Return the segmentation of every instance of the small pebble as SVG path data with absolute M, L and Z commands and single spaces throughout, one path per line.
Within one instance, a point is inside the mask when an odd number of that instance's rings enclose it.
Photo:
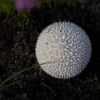
M 28 94 L 24 93 L 23 92 L 22 97 L 26 98 L 28 96 L 26 95 Z

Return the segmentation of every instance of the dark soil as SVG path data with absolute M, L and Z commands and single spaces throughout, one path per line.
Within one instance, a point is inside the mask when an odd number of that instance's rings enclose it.
M 62 79 L 57 79 L 50 76 L 43 72 L 39 66 L 35 68 L 25 72 L 17 76 L 6 83 L 5 84 L 5 85 L 10 83 L 13 82 L 19 82 L 7 88 L 6 88 L 0 92 L 0 100 L 57 100 L 100 100 L 100 4 L 99 0 L 93 0 L 91 1 L 87 0 L 89 1 L 83 4 L 78 4 L 75 6 L 69 6 L 65 4 L 50 8 L 47 7 L 39 9 L 40 10 L 34 9 L 32 12 L 31 21 L 29 25 L 25 25 L 22 19 L 22 27 L 19 27 L 15 21 L 14 17 L 10 17 L 6 23 L 2 23 L 0 22 L 0 81 L 2 81 L 10 75 L 24 68 L 29 67 L 37 63 L 37 61 L 35 55 L 35 46 L 37 39 L 38 36 L 45 27 L 55 22 L 60 21 L 69 21 L 77 24 L 84 29 L 87 33 L 91 40 L 92 46 L 92 55 L 91 60 L 84 71 L 80 74 L 77 76 L 73 78 L 64 80 Z M 2 15 L 1 21 L 2 21 L 3 17 Z

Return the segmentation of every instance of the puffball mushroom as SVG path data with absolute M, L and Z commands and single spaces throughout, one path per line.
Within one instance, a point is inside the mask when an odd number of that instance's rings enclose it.
M 62 22 L 57 22 L 50 25 L 45 28 L 41 33 L 38 38 L 36 45 L 36 57 L 39 63 L 41 67 L 45 72 L 53 77 L 63 79 L 67 79 L 75 76 L 81 73 L 87 65 L 90 59 L 91 55 L 91 43 L 89 38 L 85 31 L 82 28 L 75 24 L 70 22 L 65 22 L 66 21 Z M 41 64 L 44 63 L 46 64 Z

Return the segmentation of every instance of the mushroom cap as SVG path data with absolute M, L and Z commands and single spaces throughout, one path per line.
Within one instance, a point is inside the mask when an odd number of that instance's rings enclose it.
M 85 32 L 82 28 L 75 24 L 70 22 L 65 22 L 66 21 L 62 22 L 57 22 L 50 25 L 45 28 L 41 33 L 38 38 L 36 45 L 36 50 L 35 48 L 36 53 L 36 57 L 39 63 L 41 67 L 45 72 L 53 77 L 63 79 L 67 79 L 75 76 L 81 73 L 83 70 L 87 65 L 90 59 L 91 55 L 91 43 L 89 38 Z M 46 64 L 43 64 L 44 63 Z

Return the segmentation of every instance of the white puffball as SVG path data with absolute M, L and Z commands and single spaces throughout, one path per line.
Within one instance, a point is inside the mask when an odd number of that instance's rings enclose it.
M 40 65 L 41 67 L 45 72 L 53 77 L 58 78 L 65 79 L 76 76 L 77 75 L 82 72 L 82 71 L 87 65 L 90 59 L 91 55 L 91 43 L 89 38 L 83 29 L 77 25 L 73 23 L 69 22 L 58 22 L 54 23 L 45 28 L 39 36 L 37 41 L 36 48 L 36 57 L 39 63 L 40 64 L 45 63 L 47 64 Z

